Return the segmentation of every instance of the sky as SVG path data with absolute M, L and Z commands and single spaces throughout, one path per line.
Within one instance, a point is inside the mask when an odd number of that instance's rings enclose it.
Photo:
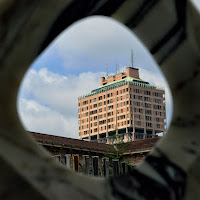
M 138 38 L 123 25 L 109 18 L 105 17 L 95 16 L 80 21 L 72 25 L 60 34 L 51 44 L 35 61 L 30 67 L 25 76 L 21 85 L 18 97 L 18 110 L 20 118 L 26 130 L 37 132 L 74 138 L 78 138 L 78 96 L 88 93 L 93 89 L 97 88 L 100 84 L 100 77 L 104 75 L 116 73 L 116 66 L 121 70 L 131 65 L 131 49 L 134 53 L 134 67 L 139 68 L 140 72 L 140 78 L 156 86 L 161 86 L 165 87 L 166 97 L 167 123 L 168 127 L 172 118 L 173 103 L 170 90 L 164 76 L 156 63 L 148 51 Z M 200 0 L 196 0 L 196 4 L 200 4 Z

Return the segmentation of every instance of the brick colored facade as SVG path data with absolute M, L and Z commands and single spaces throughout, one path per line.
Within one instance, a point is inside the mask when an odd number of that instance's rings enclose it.
M 105 77 L 101 77 L 101 85 L 99 88 L 95 89 L 89 94 L 79 97 L 78 104 L 78 114 L 79 136 L 80 139 L 85 139 L 111 144 L 115 141 L 116 142 L 122 141 L 126 142 L 141 139 L 156 137 L 158 133 L 165 132 L 166 128 L 165 94 L 164 89 L 153 86 L 139 78 L 139 69 L 128 67 L 126 69 L 126 73 L 121 73 L 111 76 L 106 79 Z

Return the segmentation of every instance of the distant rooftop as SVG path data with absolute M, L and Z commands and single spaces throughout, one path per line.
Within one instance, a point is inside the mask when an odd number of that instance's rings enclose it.
M 28 132 L 28 134 L 32 135 L 38 143 L 43 145 L 44 146 L 53 146 L 65 148 L 76 149 L 80 149 L 89 151 L 100 152 L 113 154 L 115 153 L 112 149 L 112 145 L 102 143 L 90 142 L 82 140 L 52 135 L 39 133 L 33 132 Z M 151 148 L 153 148 L 160 138 L 161 137 L 155 137 L 157 138 L 152 138 L 140 140 L 129 142 L 129 144 L 131 144 L 126 147 L 125 155 L 127 153 L 143 151 L 148 150 L 149 152 Z M 124 147 L 127 143 L 126 144 L 122 144 L 118 145 L 119 149 Z

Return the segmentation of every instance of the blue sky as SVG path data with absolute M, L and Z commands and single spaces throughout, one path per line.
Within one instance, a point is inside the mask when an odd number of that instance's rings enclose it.
M 43 53 L 32 65 L 25 75 L 18 98 L 18 108 L 21 119 L 26 129 L 32 131 L 69 137 L 78 138 L 78 131 L 77 108 L 78 96 L 88 93 L 93 89 L 99 86 L 100 82 L 100 77 L 108 70 L 109 74 L 114 73 L 118 64 L 120 71 L 131 64 L 131 48 L 134 53 L 134 66 L 140 69 L 140 77 L 156 86 L 164 86 L 166 91 L 167 115 L 168 124 L 170 123 L 172 112 L 172 101 L 167 83 L 154 60 L 139 40 L 124 26 L 109 18 L 96 16 L 82 20 L 76 23 L 63 32 Z

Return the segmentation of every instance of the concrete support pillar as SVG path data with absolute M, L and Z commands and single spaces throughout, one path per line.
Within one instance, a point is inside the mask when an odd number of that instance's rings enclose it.
M 67 167 L 67 168 L 71 168 L 71 154 L 65 154 L 65 163 Z
M 133 128 L 132 137 L 132 141 L 136 140 L 135 139 L 135 132 Z
M 83 155 L 84 163 L 84 174 L 89 175 L 89 155 Z
M 155 135 L 155 130 L 153 128 L 152 133 L 152 138 L 154 138 L 156 134 Z
M 103 164 L 102 168 L 103 166 L 103 173 L 104 177 L 108 177 L 109 175 L 109 158 L 104 157 L 103 159 L 102 157 Z
M 113 175 L 115 176 L 119 176 L 119 159 L 112 159 L 113 165 Z
M 127 162 L 125 161 L 123 162 L 121 162 L 122 172 L 122 174 L 126 174 L 127 172 Z
M 147 138 L 147 134 L 146 129 L 145 127 L 144 130 L 143 139 Z
M 62 162 L 61 161 L 61 155 L 55 155 L 55 157 L 58 163 Z
M 94 176 L 98 176 L 99 174 L 99 156 L 92 156 L 92 162 L 93 174 Z

